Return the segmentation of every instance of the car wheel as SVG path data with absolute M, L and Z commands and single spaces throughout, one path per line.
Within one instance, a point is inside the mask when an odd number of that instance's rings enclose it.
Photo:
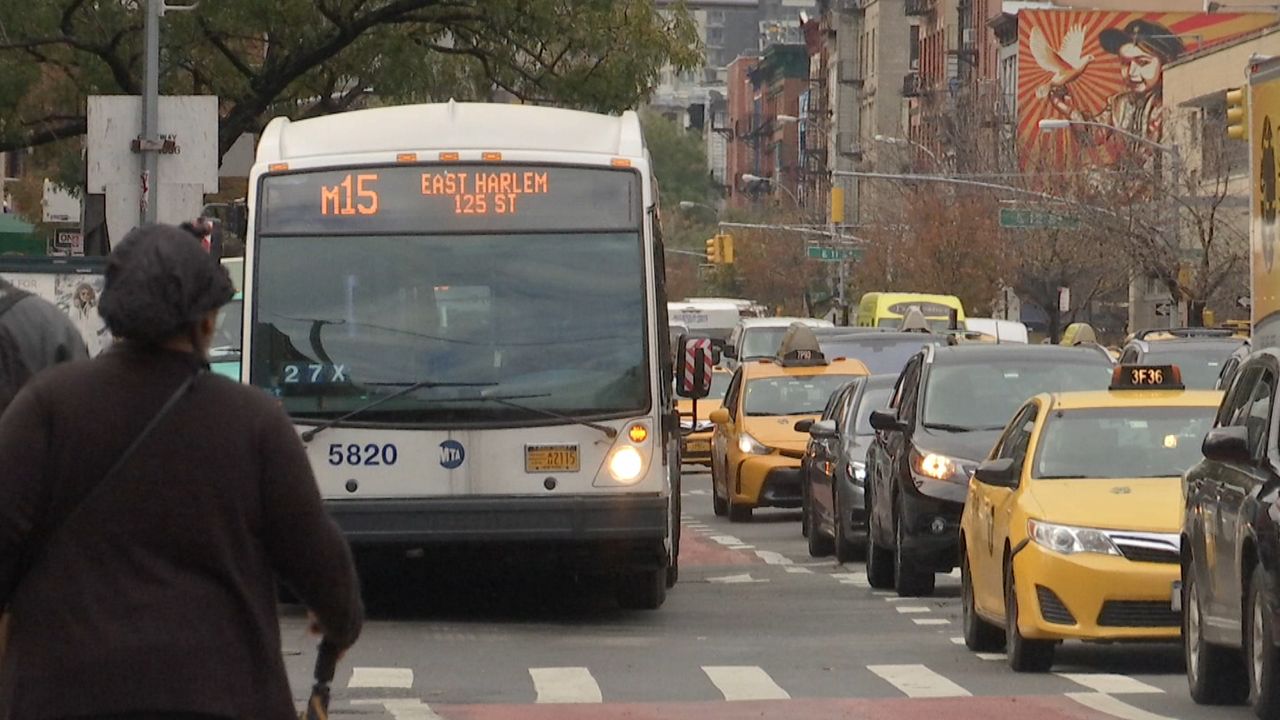
M 1053 641 L 1027 639 L 1022 636 L 1018 627 L 1019 611 L 1015 580 L 1010 558 L 1005 571 L 1005 611 L 1006 627 L 1005 632 L 1009 667 L 1016 672 L 1029 673 L 1045 673 L 1051 669 L 1056 649 Z
M 733 495 L 729 491 L 726 482 L 727 507 L 727 511 L 730 522 L 747 522 L 751 520 L 753 512 L 751 507 L 738 504 L 734 502 Z
M 1273 618 L 1275 609 L 1269 599 L 1266 574 L 1260 565 L 1254 568 L 1250 582 L 1245 621 L 1245 644 L 1249 683 L 1249 703 L 1257 717 L 1266 720 L 1280 719 L 1280 680 L 1277 676 L 1277 656 Z
M 667 570 L 665 567 L 652 570 L 644 570 L 634 571 L 621 577 L 616 588 L 616 600 L 623 609 L 634 609 L 651 610 L 659 608 L 665 601 L 667 593 Z
M 837 561 L 841 564 L 855 562 L 858 558 L 861 548 L 859 544 L 849 539 L 846 529 L 848 515 L 841 500 L 838 490 L 834 494 L 834 514 L 835 518 L 834 527 L 835 532 L 834 545 L 834 551 Z
M 819 524 L 814 516 L 816 511 L 816 504 L 810 500 L 807 510 L 804 514 L 804 518 L 808 520 L 809 528 L 807 537 L 808 543 L 808 552 L 811 557 L 817 558 L 830 556 L 834 550 L 833 538 L 823 534 Z
M 975 652 L 991 652 L 1001 649 L 1005 643 L 1005 635 L 1001 628 L 984 620 L 977 614 L 971 575 L 967 552 L 962 551 L 961 567 L 963 635 L 966 647 Z
M 809 538 L 811 533 L 810 508 L 810 497 L 808 480 L 806 476 L 802 485 L 802 500 L 801 531 L 802 537 Z
M 712 481 L 713 511 L 716 516 L 722 517 L 726 515 L 728 511 L 727 500 L 721 495 L 719 490 L 721 483 L 717 476 L 714 461 L 712 467 Z
M 891 549 L 880 546 L 875 539 L 879 530 L 877 518 L 877 514 L 874 510 L 874 499 L 868 503 L 869 512 L 867 549 L 866 554 L 866 570 L 869 585 L 873 588 L 880 589 L 887 589 L 894 586 L 893 564 L 893 554 Z
M 919 563 L 904 547 L 906 521 L 900 505 L 896 505 L 893 556 L 894 588 L 900 597 L 917 597 L 930 595 L 935 591 L 936 575 L 931 568 L 922 568 Z
M 1197 704 L 1208 705 L 1223 705 L 1238 704 L 1246 700 L 1248 693 L 1248 685 L 1246 676 L 1241 665 L 1243 659 L 1240 653 L 1231 649 L 1210 644 L 1203 637 L 1203 615 L 1200 602 L 1194 559 L 1184 570 L 1182 632 L 1186 659 L 1185 663 L 1190 695 Z

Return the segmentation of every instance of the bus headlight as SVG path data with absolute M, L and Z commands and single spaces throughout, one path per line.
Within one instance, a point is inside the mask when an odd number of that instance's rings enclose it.
M 615 481 L 625 484 L 633 484 L 641 478 L 643 467 L 643 459 L 640 453 L 635 447 L 624 445 L 616 449 L 610 457 L 608 465 L 610 475 Z

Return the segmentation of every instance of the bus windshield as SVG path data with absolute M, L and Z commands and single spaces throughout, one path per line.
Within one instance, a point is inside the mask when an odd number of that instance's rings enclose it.
M 424 379 L 468 387 L 427 387 L 386 403 L 356 420 L 426 426 L 477 423 L 505 426 L 548 423 L 546 411 L 581 417 L 612 417 L 648 411 L 649 394 L 642 243 L 639 230 L 626 232 L 512 233 L 454 235 L 268 236 L 257 239 L 255 337 L 252 349 L 251 382 L 280 397 L 293 417 L 331 419 Z

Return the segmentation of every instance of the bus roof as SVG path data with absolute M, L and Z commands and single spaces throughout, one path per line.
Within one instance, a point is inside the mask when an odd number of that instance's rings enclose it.
M 551 107 L 489 103 L 459 103 L 451 100 L 446 103 L 404 105 L 358 110 L 296 121 L 281 116 L 270 121 L 260 137 L 256 159 L 258 163 L 328 155 L 429 150 L 525 150 L 591 154 L 644 158 L 645 152 L 639 119 L 633 110 L 616 117 Z M 504 138 L 496 145 L 495 138 Z

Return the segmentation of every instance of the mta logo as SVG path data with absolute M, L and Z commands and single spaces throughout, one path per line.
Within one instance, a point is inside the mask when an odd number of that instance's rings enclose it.
M 465 459 L 465 451 L 462 444 L 453 440 L 446 440 L 440 444 L 440 452 L 439 461 L 441 466 L 447 469 L 455 469 L 461 466 Z

